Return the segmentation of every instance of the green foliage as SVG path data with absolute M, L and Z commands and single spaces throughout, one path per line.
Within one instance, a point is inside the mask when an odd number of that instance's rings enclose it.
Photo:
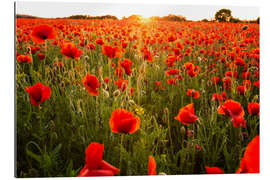
M 219 22 L 229 22 L 232 17 L 231 12 L 231 10 L 227 9 L 223 9 L 219 10 L 218 12 L 216 12 L 215 16 L 215 20 Z

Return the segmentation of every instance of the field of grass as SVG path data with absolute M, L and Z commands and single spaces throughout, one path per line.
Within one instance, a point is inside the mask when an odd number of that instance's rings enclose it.
M 259 134 L 259 115 L 255 106 L 249 108 L 249 103 L 259 103 L 259 55 L 259 24 L 199 22 L 181 22 L 155 21 L 145 22 L 126 20 L 82 20 L 60 19 L 16 19 L 16 57 L 15 61 L 16 71 L 16 173 L 16 177 L 67 177 L 78 176 L 85 163 L 85 150 L 93 141 L 104 145 L 103 159 L 121 171 L 117 175 L 148 175 L 149 155 L 155 159 L 157 174 L 164 173 L 168 175 L 185 174 L 206 174 L 205 166 L 221 168 L 225 173 L 235 173 L 238 169 L 246 148 L 250 141 Z M 120 108 L 129 112 L 141 122 L 134 133 L 113 132 L 110 125 L 113 111 Z M 29 93 L 29 88 L 40 82 L 43 85 L 41 89 L 46 93 L 40 97 L 41 90 L 36 93 Z M 184 109 L 178 110 L 192 103 L 195 111 Z M 87 74 L 94 78 L 87 84 Z M 40 25 L 47 28 L 39 30 Z M 36 106 L 31 98 L 36 99 Z

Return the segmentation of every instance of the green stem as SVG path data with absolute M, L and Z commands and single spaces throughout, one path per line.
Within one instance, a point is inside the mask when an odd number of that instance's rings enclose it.
M 124 139 L 125 134 L 123 133 L 121 134 L 121 138 L 120 151 L 120 162 L 119 166 L 121 175 L 123 174 L 121 172 L 122 168 L 122 148 L 125 148 L 123 147 Z

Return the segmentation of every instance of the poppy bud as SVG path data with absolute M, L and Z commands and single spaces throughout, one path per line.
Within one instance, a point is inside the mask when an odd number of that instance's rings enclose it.
M 186 131 L 185 127 L 183 125 L 180 130 L 181 135 L 185 135 Z
M 104 89 L 102 89 L 103 94 L 107 99 L 109 96 L 109 92 Z
M 133 100 L 129 100 L 129 102 L 128 102 L 131 106 L 135 106 L 136 104 Z
M 87 56 L 84 56 L 84 58 L 87 62 L 89 60 L 89 56 L 85 55 Z
M 162 172 L 160 172 L 159 175 L 168 175 L 166 173 Z
M 113 92 L 113 95 L 116 97 L 120 95 L 121 93 L 118 89 L 117 90 Z

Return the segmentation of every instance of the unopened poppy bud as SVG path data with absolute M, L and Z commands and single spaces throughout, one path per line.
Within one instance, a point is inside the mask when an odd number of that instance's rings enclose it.
M 55 129 L 55 124 L 53 120 L 51 120 L 50 123 L 50 128 L 53 132 Z
M 180 130 L 180 133 L 183 135 L 185 135 L 186 131 L 185 127 L 183 125 Z
M 87 62 L 89 60 L 89 56 L 86 55 L 84 58 Z
M 165 108 L 164 109 L 164 113 L 169 114 L 169 111 L 167 107 Z
M 129 102 L 128 102 L 131 106 L 135 106 L 136 104 L 133 100 L 129 100 Z
M 102 89 L 103 94 L 107 99 L 109 96 L 109 92 L 104 89 Z
M 117 90 L 113 92 L 113 95 L 116 97 L 120 95 L 122 93 L 118 90 Z
M 168 175 L 166 173 L 162 172 L 160 172 L 159 175 Z
M 104 83 L 102 83 L 102 89 L 103 87 L 106 91 L 108 89 L 107 85 Z

